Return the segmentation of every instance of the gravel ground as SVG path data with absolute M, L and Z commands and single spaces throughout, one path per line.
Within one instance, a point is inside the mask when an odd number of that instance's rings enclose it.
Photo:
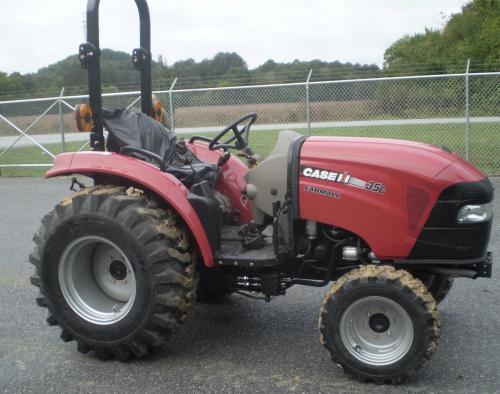
M 59 329 L 46 326 L 44 309 L 37 307 L 34 301 L 36 292 L 28 282 L 32 267 L 27 261 L 32 245 L 31 238 L 44 214 L 68 192 L 69 179 L 0 179 L 1 213 L 0 237 L 1 242 L 0 276 L 0 392 L 95 392 L 242 393 L 277 393 L 292 392 L 323 393 L 332 392 L 369 393 L 373 392 L 452 393 L 500 393 L 500 292 L 499 269 L 494 269 L 494 279 L 457 280 L 449 296 L 441 305 L 442 329 L 441 342 L 434 356 L 412 381 L 402 386 L 379 386 L 352 381 L 331 363 L 328 354 L 319 343 L 317 324 L 319 309 L 325 289 L 315 289 L 298 286 L 289 290 L 287 296 L 275 299 L 269 304 L 233 295 L 226 304 L 214 306 L 197 305 L 182 330 L 159 352 L 145 360 L 122 363 L 113 361 L 100 363 L 94 356 L 77 354 L 75 343 L 63 343 L 59 338 Z M 495 222 L 490 249 L 499 257 L 500 222 L 498 218 Z M 496 217 L 500 218 L 500 197 L 497 192 L 495 204 Z M 499 190 L 500 178 L 493 180 Z

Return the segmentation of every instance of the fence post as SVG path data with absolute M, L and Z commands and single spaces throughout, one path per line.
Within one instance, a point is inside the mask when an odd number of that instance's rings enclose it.
M 169 89 L 169 107 L 170 113 L 171 127 L 171 131 L 175 133 L 175 123 L 174 125 L 175 119 L 174 114 L 173 95 L 173 89 L 175 86 L 177 82 L 177 77 L 176 77 L 171 85 Z
M 312 69 L 310 69 L 309 72 L 306 82 L 306 116 L 307 122 L 308 134 L 310 137 L 311 133 L 311 128 L 310 109 L 310 97 L 309 90 L 310 84 L 309 84 L 312 73 Z
M 61 136 L 62 152 L 65 152 L 65 129 L 63 116 L 61 99 L 64 95 L 65 87 L 62 87 L 59 98 L 58 106 L 59 108 L 59 112 L 60 130 Z
M 465 79 L 465 159 L 469 161 L 469 145 L 470 141 L 469 139 L 470 135 L 469 102 L 469 75 L 470 59 L 467 60 Z

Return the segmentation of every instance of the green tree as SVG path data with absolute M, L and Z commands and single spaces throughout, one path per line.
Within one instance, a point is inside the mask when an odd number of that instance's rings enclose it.
M 384 57 L 384 67 L 387 72 L 393 72 L 417 70 L 419 64 L 425 64 L 426 70 L 430 73 L 463 71 L 466 58 L 473 60 L 471 72 L 477 69 L 483 71 L 488 63 L 494 68 L 498 69 L 500 65 L 500 21 L 500 0 L 473 0 L 462 8 L 461 12 L 452 15 L 442 29 L 438 30 L 426 29 L 424 33 L 404 37 L 397 41 L 386 50 Z

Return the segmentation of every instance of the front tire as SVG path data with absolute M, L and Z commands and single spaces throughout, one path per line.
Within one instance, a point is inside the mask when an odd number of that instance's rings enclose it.
M 379 383 L 398 383 L 407 379 L 426 363 L 434 351 L 438 343 L 440 331 L 440 323 L 435 301 L 424 286 L 407 272 L 393 267 L 369 265 L 352 271 L 341 277 L 326 294 L 321 310 L 319 324 L 321 341 L 330 353 L 333 361 L 341 365 L 346 372 L 358 378 Z
M 432 274 L 415 274 L 415 277 L 421 280 L 422 282 L 433 296 L 437 304 L 440 304 L 448 295 L 452 287 L 454 282 L 454 278 L 448 275 Z
M 85 189 L 63 200 L 42 221 L 42 227 L 34 236 L 35 248 L 30 258 L 36 270 L 30 281 L 41 290 L 36 303 L 48 309 L 47 323 L 61 327 L 61 338 L 66 342 L 74 340 L 78 343 L 78 351 L 84 353 L 94 351 L 99 359 L 115 358 L 123 361 L 133 357 L 141 357 L 161 346 L 179 329 L 195 299 L 197 280 L 192 252 L 188 242 L 186 230 L 171 211 L 159 208 L 154 202 L 137 189 L 111 186 L 99 186 Z

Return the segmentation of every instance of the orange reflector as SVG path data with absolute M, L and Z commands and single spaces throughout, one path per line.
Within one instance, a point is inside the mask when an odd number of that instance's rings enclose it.
M 155 99 L 154 101 L 153 99 L 153 111 L 154 119 L 161 123 L 163 123 L 163 117 L 164 111 L 161 103 L 160 100 Z
M 75 106 L 75 117 L 76 127 L 78 131 L 83 132 L 90 132 L 92 129 L 94 124 L 92 116 L 92 112 L 91 108 L 89 104 L 79 104 Z

